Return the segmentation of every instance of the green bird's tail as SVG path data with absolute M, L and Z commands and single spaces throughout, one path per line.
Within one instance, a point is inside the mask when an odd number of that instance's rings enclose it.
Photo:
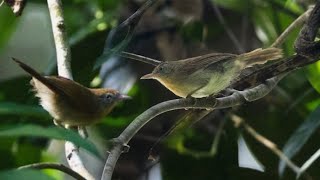
M 273 48 L 268 48 L 264 49 L 260 48 L 247 53 L 245 53 L 241 55 L 239 55 L 239 61 L 242 65 L 243 62 L 245 67 L 250 67 L 257 64 L 263 64 L 267 62 L 268 61 L 275 60 L 279 59 L 283 57 L 283 54 L 282 49 L 271 47 Z

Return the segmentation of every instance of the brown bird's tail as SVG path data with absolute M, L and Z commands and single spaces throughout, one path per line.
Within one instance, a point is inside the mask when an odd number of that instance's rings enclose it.
M 22 69 L 28 73 L 34 78 L 41 82 L 42 83 L 50 89 L 55 92 L 62 93 L 64 93 L 64 91 L 60 88 L 55 85 L 49 80 L 43 76 L 39 74 L 39 73 L 29 66 L 19 60 L 15 58 L 12 58 L 12 60 L 16 62 Z
M 241 55 L 239 55 L 239 61 L 242 65 L 243 62 L 245 67 L 250 67 L 257 64 L 263 64 L 267 62 L 268 61 L 275 60 L 279 59 L 283 57 L 283 54 L 282 49 L 276 48 L 268 48 L 264 49 L 260 48 Z
M 22 69 L 28 73 L 33 77 L 34 77 L 40 81 L 45 78 L 41 76 L 43 75 L 40 75 L 39 73 L 29 66 L 17 59 L 12 57 L 12 60 L 16 62 Z

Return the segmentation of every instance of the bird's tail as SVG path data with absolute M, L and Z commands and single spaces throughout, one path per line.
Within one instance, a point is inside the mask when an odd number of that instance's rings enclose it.
M 239 61 L 242 65 L 243 62 L 245 67 L 250 67 L 257 64 L 263 64 L 267 62 L 268 61 L 275 60 L 279 59 L 283 57 L 283 54 L 282 49 L 271 47 L 273 48 L 268 48 L 264 49 L 260 48 L 250 52 L 240 55 L 239 56 Z
M 16 62 L 21 68 L 32 76 L 39 80 L 40 82 L 42 78 L 43 78 L 39 73 L 29 66 L 19 60 L 15 58 L 12 58 L 12 60 Z
M 29 66 L 19 60 L 15 58 L 12 58 L 12 60 L 16 62 L 22 69 L 28 73 L 34 78 L 41 82 L 42 83 L 50 89 L 55 92 L 59 92 L 63 93 L 63 89 L 62 91 L 59 87 L 56 86 L 46 78 L 41 75 L 35 70 Z

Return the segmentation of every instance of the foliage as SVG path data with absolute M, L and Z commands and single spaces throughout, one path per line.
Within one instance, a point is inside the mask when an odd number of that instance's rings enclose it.
M 204 125 L 200 122 L 193 126 L 186 126 L 169 139 L 161 152 L 162 172 L 164 179 L 277 179 L 281 173 L 283 179 L 293 179 L 297 175 L 287 168 L 284 172 L 284 164 L 268 149 L 248 135 L 244 133 L 244 137 L 256 159 L 265 166 L 265 172 L 238 167 L 238 158 L 237 137 L 242 131 L 238 129 L 229 121 L 224 124 L 216 153 L 201 155 L 205 150 L 209 151 L 217 131 L 208 128 L 218 129 L 217 121 L 222 122 L 220 118 L 212 118 L 215 122 L 206 119 Z M 320 74 L 319 62 L 306 68 L 296 71 L 280 82 L 278 87 L 269 95 L 261 100 L 244 105 L 231 112 L 240 116 L 260 133 L 278 145 L 299 166 L 303 165 L 320 147 L 317 139 L 319 124 L 320 87 L 318 78 Z M 28 93 L 28 77 L 15 77 L 0 81 L 0 179 L 20 179 L 27 176 L 31 179 L 50 179 L 50 174 L 44 174 L 37 171 L 15 171 L 9 170 L 25 164 L 44 161 L 45 152 L 51 139 L 69 140 L 73 142 L 97 156 L 99 151 L 90 141 L 81 139 L 77 134 L 57 127 L 53 127 L 49 116 L 38 104 L 32 93 Z M 109 60 L 112 53 L 104 47 L 107 35 L 121 20 L 117 13 L 122 5 L 126 5 L 127 1 L 109 0 L 96 0 L 92 1 L 74 0 L 64 1 L 65 16 L 70 45 L 72 46 L 72 67 L 75 80 L 87 86 L 98 75 L 98 71 L 92 69 Z M 253 31 L 250 35 L 258 38 L 254 40 L 247 36 L 247 44 L 265 47 L 269 46 L 290 23 L 305 11 L 305 7 L 292 0 L 209 0 L 217 3 L 224 12 L 233 15 L 224 17 L 234 32 L 242 30 L 237 22 L 241 20 L 248 21 Z M 96 134 L 105 140 L 101 146 L 106 146 L 107 140 L 116 136 L 137 116 L 153 104 L 162 101 L 174 96 L 155 83 L 148 86 L 146 82 L 137 82 L 131 92 L 134 99 L 119 106 L 107 117 L 100 123 L 93 127 Z M 231 42 L 225 34 L 224 26 L 217 22 L 211 22 L 207 24 L 201 21 L 178 25 L 177 30 L 184 39 L 183 43 L 194 43 L 200 46 L 203 34 L 207 30 L 207 37 L 202 43 L 206 43 L 219 50 L 224 48 L 233 52 Z M 19 19 L 14 17 L 8 8 L 4 6 L 0 8 L 0 56 L 19 24 Z M 130 43 L 148 37 L 144 36 L 133 37 L 127 32 L 123 32 L 114 42 L 113 51 L 120 51 L 127 48 L 135 50 Z M 293 44 L 300 29 L 296 29 L 288 38 L 283 46 L 287 57 L 294 53 Z M 320 179 L 319 162 L 315 161 L 306 171 L 314 179 Z M 173 120 L 177 119 L 173 112 L 160 119 L 171 125 Z M 153 145 L 143 143 L 135 143 L 130 149 L 148 148 Z M 39 5 L 46 5 L 45 1 L 32 0 L 27 3 L 35 3 Z M 147 68 L 134 66 L 141 72 L 146 72 Z M 52 159 L 58 162 L 59 157 L 52 154 Z M 149 45 L 141 46 L 148 51 Z M 153 137 L 158 138 L 160 133 L 155 133 Z M 224 36 L 223 42 L 216 40 Z M 2 67 L 6 67 L 5 63 L 0 62 Z M 228 120 L 228 114 L 222 117 Z M 157 122 L 149 126 L 158 126 Z M 54 68 L 50 68 L 50 72 L 54 72 Z M 55 58 L 48 57 L 52 62 Z M 35 55 L 40 52 L 34 51 Z

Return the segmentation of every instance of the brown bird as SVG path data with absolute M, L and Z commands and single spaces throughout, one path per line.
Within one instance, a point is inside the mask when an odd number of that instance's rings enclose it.
M 57 125 L 63 126 L 67 128 L 75 126 L 85 126 L 93 124 L 99 121 L 111 111 L 117 103 L 123 100 L 130 99 L 130 97 L 126 95 L 120 94 L 117 90 L 100 88 L 96 89 L 87 88 L 76 82 L 63 77 L 55 76 L 43 76 L 27 65 L 16 59 L 12 58 L 23 69 L 32 76 L 31 83 L 36 93 L 36 96 L 40 98 L 40 103 L 45 110 L 54 118 L 54 123 Z
M 175 61 L 162 62 L 156 66 L 152 73 L 146 75 L 140 78 L 143 79 L 155 79 L 175 94 L 183 98 L 188 97 L 201 98 L 216 94 L 228 87 L 239 75 L 243 69 L 250 67 L 257 64 L 263 64 L 268 61 L 278 59 L 282 57 L 282 50 L 277 48 L 273 48 L 261 49 L 261 48 L 250 52 L 239 55 L 223 53 L 214 53 L 196 57 Z

